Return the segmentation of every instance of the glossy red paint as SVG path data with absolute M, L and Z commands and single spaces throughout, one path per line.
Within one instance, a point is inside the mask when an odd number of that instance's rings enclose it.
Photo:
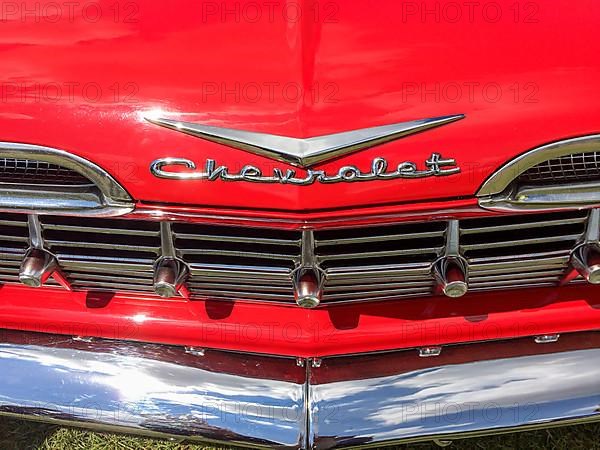
M 600 131 L 600 70 L 598 66 L 600 7 L 595 0 L 539 2 L 495 1 L 494 8 L 442 1 L 408 2 L 385 0 L 370 8 L 359 2 L 280 1 L 271 14 L 263 4 L 261 16 L 251 13 L 255 1 L 199 2 L 184 0 L 169 2 L 100 0 L 92 9 L 86 2 L 69 3 L 58 11 L 41 2 L 29 0 L 2 12 L 2 110 L 0 114 L 0 140 L 40 144 L 60 148 L 85 157 L 110 171 L 137 200 L 216 207 L 306 211 L 472 196 L 491 171 L 516 155 L 549 141 Z M 393 164 L 408 160 L 421 164 L 434 151 L 456 159 L 463 171 L 460 175 L 440 178 L 317 185 L 306 187 L 155 179 L 147 168 L 156 157 L 175 156 L 193 159 L 200 167 L 208 157 L 234 169 L 252 163 L 267 172 L 284 164 L 164 129 L 142 120 L 143 113 L 158 109 L 172 117 L 213 125 L 299 137 L 305 137 L 464 112 L 467 119 L 319 166 L 331 172 L 350 162 L 365 170 L 375 156 L 385 157 Z
M 0 141 L 31 143 L 63 149 L 89 159 L 110 172 L 139 203 L 132 217 L 172 219 L 296 228 L 359 225 L 400 220 L 464 217 L 482 214 L 473 195 L 494 169 L 526 150 L 556 140 L 600 132 L 600 41 L 597 37 L 600 5 L 596 0 L 537 2 L 494 1 L 493 8 L 475 2 L 383 0 L 367 7 L 361 2 L 321 2 L 314 0 L 270 2 L 241 1 L 229 2 L 99 0 L 93 4 L 73 2 L 58 3 L 59 10 L 37 0 L 0 5 L 2 68 L 0 75 Z M 111 296 L 8 286 L 0 288 L 0 327 L 299 356 L 314 356 L 595 329 L 600 326 L 598 288 L 589 286 L 473 294 L 458 301 L 441 298 L 340 306 L 309 311 L 295 307 L 197 301 L 191 302 L 119 295 Z M 306 137 L 451 114 L 465 113 L 464 120 L 380 146 L 317 167 L 332 172 L 349 163 L 367 171 L 374 156 L 384 157 L 393 165 L 407 160 L 421 164 L 434 151 L 456 159 L 463 173 L 441 178 L 302 186 L 167 180 L 154 178 L 147 169 L 154 159 L 170 156 L 192 159 L 200 168 L 208 157 L 235 170 L 252 163 L 266 172 L 288 165 L 161 128 L 142 119 L 149 112 L 192 122 L 297 137 Z
M 459 301 L 440 297 L 429 299 L 425 302 L 420 299 L 338 306 L 328 309 L 306 310 L 301 308 L 237 302 L 180 301 L 78 293 L 66 293 L 50 288 L 39 290 L 17 286 L 5 286 L 1 288 L 0 328 L 16 329 L 60 334 L 111 338 L 304 357 L 354 353 L 426 346 L 598 329 L 600 325 L 600 288 L 583 285 L 556 289 L 534 289 L 499 293 L 471 294 Z

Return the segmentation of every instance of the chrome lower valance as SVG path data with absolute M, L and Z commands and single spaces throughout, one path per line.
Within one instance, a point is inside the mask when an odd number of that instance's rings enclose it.
M 0 343 L 0 414 L 73 425 L 165 437 L 188 438 L 261 447 L 322 449 L 380 445 L 437 439 L 441 440 L 534 427 L 600 419 L 600 387 L 597 374 L 600 363 L 600 332 L 540 336 L 513 340 L 340 357 L 299 359 L 243 354 L 204 349 L 55 336 L 3 330 Z

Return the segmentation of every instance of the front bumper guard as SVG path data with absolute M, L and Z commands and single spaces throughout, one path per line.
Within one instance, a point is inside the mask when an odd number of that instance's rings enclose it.
M 600 420 L 600 332 L 564 334 L 558 342 L 540 344 L 529 338 L 443 347 L 440 356 L 423 358 L 414 350 L 308 360 L 105 340 L 95 340 L 4 330 L 0 338 L 0 414 L 110 431 L 261 447 L 276 447 L 281 449 L 359 447 L 429 440 L 444 440 L 544 426 Z

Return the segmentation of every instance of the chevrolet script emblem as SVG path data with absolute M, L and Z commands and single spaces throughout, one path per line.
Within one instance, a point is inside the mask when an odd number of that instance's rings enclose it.
M 145 118 L 150 122 L 183 133 L 297 166 L 306 169 L 307 175 L 298 176 L 295 169 L 274 169 L 272 175 L 265 175 L 258 167 L 246 165 L 237 173 L 232 173 L 226 166 L 218 165 L 214 159 L 207 159 L 204 172 L 186 172 L 165 170 L 169 166 L 180 165 L 192 170 L 196 170 L 196 164 L 191 160 L 179 158 L 162 158 L 153 162 L 150 171 L 159 178 L 243 181 L 305 185 L 316 182 L 329 183 L 348 181 L 368 181 L 378 179 L 413 178 L 449 175 L 461 172 L 453 159 L 446 159 L 436 152 L 425 162 L 425 168 L 419 169 L 414 162 L 401 162 L 392 171 L 388 171 L 388 161 L 380 157 L 373 159 L 370 172 L 363 172 L 355 166 L 343 166 L 337 173 L 329 174 L 322 170 L 313 170 L 312 166 L 345 156 L 358 151 L 453 122 L 465 118 L 463 114 L 419 120 L 301 139 L 269 134 L 216 127 L 162 118 Z

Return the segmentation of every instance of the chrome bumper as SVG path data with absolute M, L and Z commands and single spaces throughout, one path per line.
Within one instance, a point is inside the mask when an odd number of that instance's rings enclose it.
M 413 350 L 302 361 L 292 359 L 158 345 L 99 340 L 89 341 L 60 336 L 8 331 L 3 331 L 0 341 L 0 414 L 108 430 L 159 436 L 190 438 L 260 447 L 313 448 L 351 447 L 436 439 L 445 439 L 562 423 L 600 419 L 600 332 L 566 334 L 556 343 L 536 344 L 533 338 L 445 347 L 439 356 L 424 358 Z

